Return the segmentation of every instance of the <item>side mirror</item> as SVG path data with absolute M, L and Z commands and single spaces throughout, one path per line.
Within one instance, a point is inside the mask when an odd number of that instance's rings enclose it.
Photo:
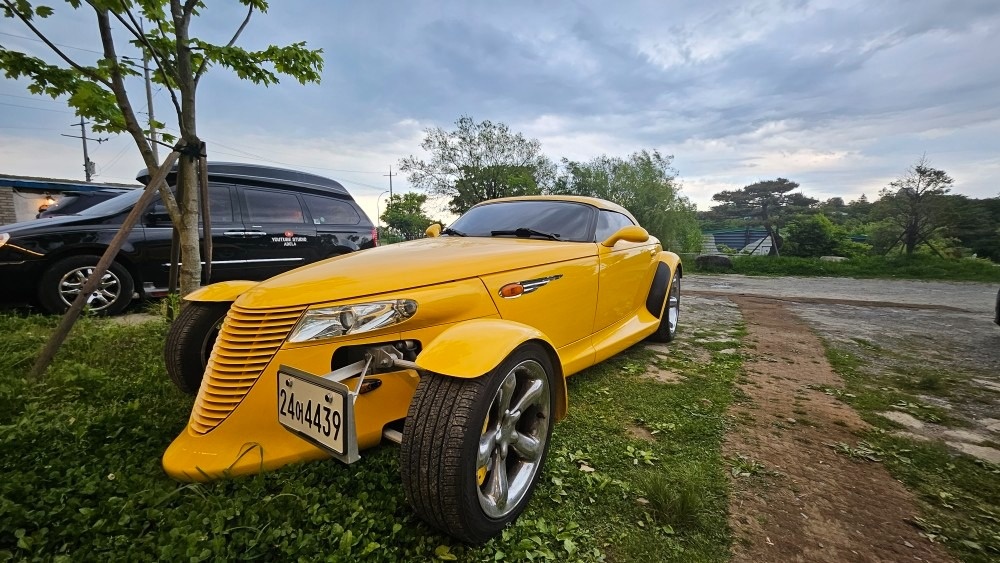
M 427 227 L 425 233 L 427 237 L 437 237 L 441 234 L 442 226 L 438 223 L 434 223 Z
M 621 228 L 600 244 L 606 247 L 614 247 L 616 243 L 622 240 L 634 243 L 642 243 L 648 241 L 650 237 L 647 231 L 641 227 L 632 225 Z

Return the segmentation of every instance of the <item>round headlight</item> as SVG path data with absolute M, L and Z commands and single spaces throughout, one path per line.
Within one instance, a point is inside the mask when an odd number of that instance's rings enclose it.
M 340 323 L 346 332 L 351 329 L 354 325 L 356 321 L 356 317 L 354 312 L 350 310 L 346 310 L 341 313 L 340 318 Z

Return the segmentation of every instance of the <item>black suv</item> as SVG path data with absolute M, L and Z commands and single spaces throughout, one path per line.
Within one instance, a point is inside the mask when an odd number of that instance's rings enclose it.
M 235 163 L 208 163 L 213 258 L 211 282 L 239 279 L 261 280 L 306 264 L 353 251 L 375 246 L 375 228 L 341 183 L 311 174 L 265 166 Z M 76 297 L 83 284 L 143 191 L 134 190 L 70 215 L 50 217 L 0 227 L 0 293 L 5 298 L 22 299 L 34 297 L 47 312 L 62 313 Z M 145 211 L 97 289 L 88 299 L 91 310 L 111 315 L 123 311 L 136 295 L 140 298 L 162 294 L 168 283 L 172 225 L 158 197 Z M 145 183 L 151 178 L 144 169 L 137 178 Z M 169 175 L 168 184 L 175 182 L 175 174 Z

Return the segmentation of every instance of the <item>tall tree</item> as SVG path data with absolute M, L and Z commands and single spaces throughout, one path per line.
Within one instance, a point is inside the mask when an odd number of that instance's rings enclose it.
M 463 213 L 476 203 L 498 197 L 540 193 L 540 188 L 552 179 L 555 167 L 541 152 L 540 141 L 526 139 L 522 134 L 512 132 L 507 125 L 486 120 L 476 123 L 472 117 L 464 116 L 456 121 L 456 130 L 448 131 L 438 128 L 427 129 L 421 148 L 431 156 L 428 162 L 411 155 L 399 161 L 400 170 L 407 173 L 411 185 L 426 190 L 431 194 L 448 197 L 450 210 L 457 214 Z
M 773 180 L 761 181 L 745 186 L 738 190 L 726 190 L 713 195 L 713 200 L 721 202 L 720 205 L 713 206 L 712 210 L 722 216 L 736 218 L 740 217 L 747 218 L 754 224 L 763 226 L 774 243 L 771 249 L 772 253 L 779 254 L 782 243 L 780 229 L 794 217 L 807 211 L 817 200 L 793 191 L 800 187 L 798 183 L 782 178 Z
M 655 150 L 651 152 L 644 150 L 632 154 L 626 159 L 604 155 L 584 163 L 564 160 L 564 173 L 551 191 L 559 193 L 582 195 L 596 197 L 617 203 L 632 212 L 641 225 L 662 241 L 665 247 L 680 250 L 695 250 L 701 246 L 701 235 L 696 217 L 695 206 L 681 194 L 681 189 L 675 180 L 676 172 L 671 166 L 672 156 L 664 156 Z
M 381 220 L 392 230 L 397 234 L 407 240 L 411 240 L 420 237 L 429 225 L 436 222 L 424 213 L 423 206 L 429 197 L 425 194 L 414 192 L 410 192 L 402 194 L 396 194 L 390 197 L 385 210 L 381 216 Z
M 881 191 L 877 207 L 876 214 L 892 225 L 897 236 L 886 252 L 900 244 L 908 256 L 912 255 L 919 244 L 931 245 L 931 238 L 934 233 L 947 225 L 949 216 L 949 206 L 944 205 L 944 197 L 950 190 L 953 179 L 942 170 L 931 168 L 925 156 L 919 159 L 903 176 L 891 182 L 889 186 Z
M 241 78 L 257 84 L 270 85 L 278 82 L 280 74 L 293 77 L 301 83 L 318 82 L 322 68 L 321 50 L 308 50 L 303 42 L 251 51 L 235 45 L 254 11 L 267 12 L 267 0 L 237 0 L 247 8 L 247 15 L 237 26 L 226 44 L 214 44 L 190 35 L 191 20 L 206 10 L 206 3 L 196 0 L 64 0 L 83 24 L 87 12 L 92 12 L 101 41 L 98 58 L 87 61 L 71 57 L 41 29 L 39 20 L 54 15 L 53 8 L 24 0 L 0 0 L 0 9 L 5 17 L 18 20 L 45 44 L 56 59 L 55 65 L 39 57 L 0 46 L 0 67 L 8 78 L 27 78 L 29 92 L 54 97 L 67 96 L 67 102 L 79 116 L 91 119 L 95 132 L 126 133 L 132 137 L 152 177 L 159 170 L 146 129 L 140 122 L 126 87 L 126 79 L 139 75 L 139 62 L 145 54 L 154 64 L 153 80 L 165 88 L 175 111 L 180 138 L 190 147 L 200 147 L 196 118 L 196 92 L 201 79 L 210 66 L 221 66 L 231 69 Z M 194 153 L 182 156 L 179 161 L 177 199 L 162 185 L 161 196 L 174 224 L 179 229 L 182 258 L 180 277 L 181 294 L 186 294 L 200 286 L 201 268 L 198 228 L 198 199 Z M 120 56 L 115 31 L 128 36 L 130 44 L 142 53 L 137 57 Z M 144 31 L 139 18 L 148 23 Z

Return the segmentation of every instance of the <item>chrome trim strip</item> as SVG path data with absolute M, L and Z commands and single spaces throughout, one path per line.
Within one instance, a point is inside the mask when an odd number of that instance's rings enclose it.
M 560 279 L 563 275 L 560 274 L 556 275 L 516 282 L 523 287 L 523 292 L 519 295 L 508 297 L 503 296 L 501 292 L 502 288 L 498 293 L 502 298 L 509 299 L 517 298 L 523 295 L 531 293 L 553 281 Z M 510 284 L 506 284 L 502 287 L 505 287 Z
M 300 257 L 295 257 L 291 258 L 280 258 L 266 259 L 244 260 L 213 260 L 212 264 L 241 264 L 267 262 L 278 262 L 301 261 L 304 259 Z M 170 263 L 163 263 L 162 265 L 166 267 L 170 267 Z M 178 265 L 183 264 L 180 261 Z M 203 260 L 201 263 L 206 264 Z

